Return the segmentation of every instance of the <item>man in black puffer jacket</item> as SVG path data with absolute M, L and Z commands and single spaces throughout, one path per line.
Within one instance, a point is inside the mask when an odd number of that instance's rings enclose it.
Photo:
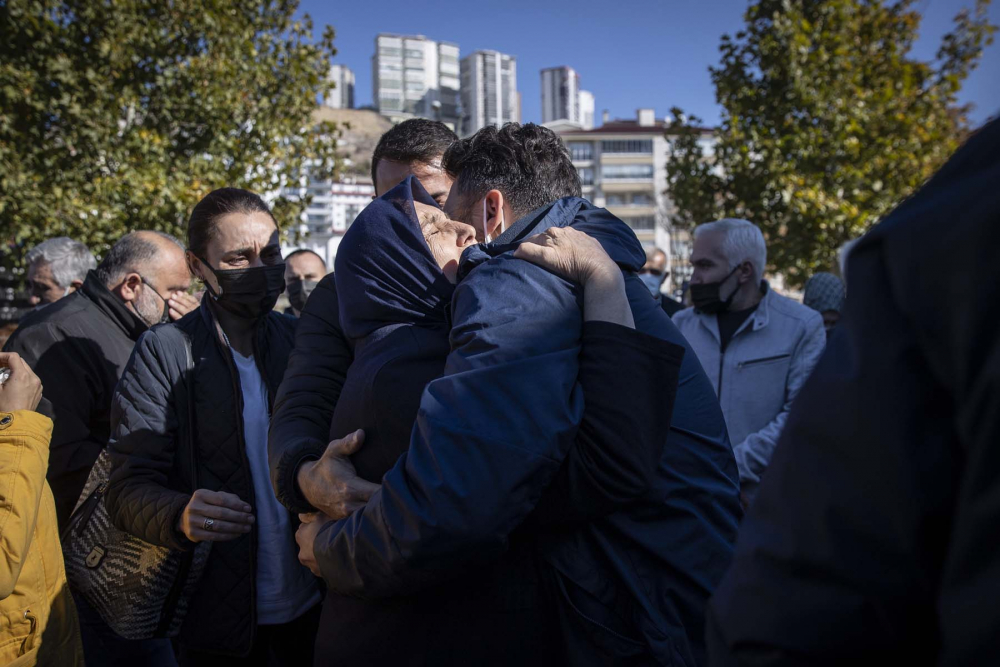
M 111 418 L 116 427 L 110 443 L 113 469 L 107 493 L 107 505 L 114 524 L 150 543 L 187 551 L 194 544 L 177 530 L 178 519 L 195 489 L 205 488 L 234 494 L 256 506 L 248 461 L 238 454 L 247 448 L 237 421 L 242 410 L 236 370 L 226 343 L 216 327 L 207 302 L 172 326 L 156 327 L 141 339 L 129 364 L 131 370 L 121 380 Z M 209 650 L 237 654 L 245 652 L 255 631 L 253 586 L 256 535 L 248 534 L 233 541 L 213 543 L 211 556 L 182 629 L 181 642 Z M 271 397 L 282 378 L 293 343 L 295 319 L 271 312 L 258 327 L 256 348 L 260 353 L 260 366 Z M 194 395 L 189 403 L 184 387 L 186 374 L 192 373 Z M 143 400 L 136 401 L 135 382 L 141 383 Z M 193 438 L 188 434 L 188 423 L 194 423 Z M 188 407 L 193 407 L 193 420 L 188 420 Z M 159 398 L 155 403 L 145 399 L 151 395 Z
M 294 539 L 295 521 L 275 499 L 269 484 L 266 445 L 268 416 L 292 346 L 296 319 L 271 311 L 284 283 L 277 226 L 259 195 L 227 187 L 209 194 L 194 208 L 189 225 L 188 261 L 208 290 L 200 309 L 172 325 L 156 327 L 141 337 L 117 387 L 111 412 L 112 432 L 109 447 L 113 468 L 105 500 L 114 525 L 150 543 L 184 550 L 201 541 L 213 541 L 210 556 L 177 641 L 182 666 L 263 664 L 295 666 L 311 662 L 320 596 L 316 579 L 297 561 Z

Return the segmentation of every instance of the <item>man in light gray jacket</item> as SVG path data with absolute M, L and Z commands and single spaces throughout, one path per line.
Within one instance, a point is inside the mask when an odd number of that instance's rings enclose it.
M 825 348 L 825 334 L 822 317 L 814 311 L 772 291 L 762 277 L 766 261 L 766 245 L 760 229 L 746 220 L 726 219 L 697 226 L 691 261 L 694 270 L 690 282 L 693 307 L 677 313 L 673 320 L 694 349 L 713 384 L 723 411 L 739 469 L 742 498 L 745 506 L 751 502 L 774 449 L 793 401 Z

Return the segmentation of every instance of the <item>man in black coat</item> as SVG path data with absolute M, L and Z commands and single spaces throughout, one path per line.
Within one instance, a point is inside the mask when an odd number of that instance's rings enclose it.
M 109 414 L 113 391 L 136 340 L 148 327 L 172 316 L 179 317 L 198 304 L 186 293 L 191 281 L 184 259 L 184 249 L 176 239 L 158 232 L 142 231 L 128 234 L 113 247 L 96 270 L 90 271 L 79 290 L 26 318 L 3 350 L 20 354 L 42 380 L 45 394 L 38 410 L 54 420 L 48 478 L 55 497 L 60 528 L 64 527 L 79 497 L 93 463 L 109 439 Z
M 1000 553 L 994 536 L 1000 519 L 1000 279 L 1000 188 L 1000 121 L 994 121 L 978 131 L 919 193 L 904 203 L 853 247 L 849 260 L 849 297 L 841 320 L 813 374 L 799 394 L 751 512 L 744 521 L 734 561 L 710 604 L 708 637 L 710 665 L 930 664 L 947 665 L 994 665 L 1000 652 L 1000 615 L 995 610 L 1000 584 Z M 928 271 L 929 266 L 949 266 L 946 271 Z M 934 315 L 929 318 L 926 304 L 934 303 Z

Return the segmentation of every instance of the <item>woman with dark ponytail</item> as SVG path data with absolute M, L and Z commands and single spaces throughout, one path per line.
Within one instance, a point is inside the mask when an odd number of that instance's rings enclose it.
M 271 489 L 267 461 L 267 434 L 273 397 L 284 372 L 293 342 L 295 319 L 272 311 L 285 286 L 277 223 L 259 195 L 230 187 L 208 193 L 195 207 L 189 220 L 187 261 L 193 274 L 205 283 L 206 295 L 200 308 L 175 323 L 156 327 L 141 337 L 119 383 L 113 402 L 110 447 L 114 467 L 107 492 L 107 509 L 116 526 L 148 542 L 180 550 L 191 550 L 197 542 L 212 541 L 209 559 L 176 641 L 180 665 L 311 665 L 320 596 L 316 580 L 297 560 L 293 517 L 277 502 Z

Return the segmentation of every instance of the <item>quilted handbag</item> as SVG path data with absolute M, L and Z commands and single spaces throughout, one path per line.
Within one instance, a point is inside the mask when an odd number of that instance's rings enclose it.
M 178 636 L 196 587 L 208 561 L 212 542 L 200 542 L 190 551 L 180 551 L 148 543 L 114 526 L 104 503 L 111 467 L 110 455 L 105 447 L 94 465 L 77 506 L 70 519 L 62 539 L 67 576 L 73 593 L 84 597 L 113 631 L 121 637 L 132 640 Z M 193 485 L 197 489 L 195 450 L 193 434 L 192 405 L 188 400 L 188 434 L 191 444 Z

